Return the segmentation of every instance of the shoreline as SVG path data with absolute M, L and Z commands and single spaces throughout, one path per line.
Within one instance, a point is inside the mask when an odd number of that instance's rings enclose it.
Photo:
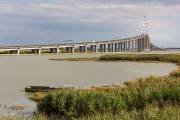
M 137 79 L 129 80 L 121 84 L 114 84 L 108 85 L 104 85 L 97 87 L 99 86 L 92 86 L 88 88 L 82 89 L 77 89 L 77 91 L 80 90 L 86 90 L 91 92 L 92 91 L 108 92 L 110 89 L 118 88 L 121 89 L 127 89 L 124 87 L 126 87 L 125 83 L 126 84 L 133 81 L 133 82 L 136 81 L 137 81 L 138 77 Z M 127 61 L 129 60 L 121 61 L 122 60 L 118 61 L 112 61 L 114 60 L 110 61 L 97 61 L 98 58 L 97 57 L 95 58 L 68 58 L 60 59 L 60 61 L 80 61 L 78 60 L 83 61 L 87 61 L 102 62 L 131 62 L 146 63 L 167 63 L 167 62 L 163 61 Z M 176 64 L 177 63 L 168 62 L 176 65 L 176 68 L 172 71 L 177 70 L 179 70 L 180 69 L 180 65 Z M 157 77 L 166 77 L 164 76 L 154 76 Z M 149 78 L 147 77 L 143 78 L 141 79 L 144 79 Z M 171 70 L 169 74 L 172 72 Z M 53 58 L 52 60 L 54 60 Z M 167 74 L 166 76 L 168 76 Z
M 147 77 L 141 77 L 130 80 L 128 80 L 122 83 L 118 83 L 109 85 L 93 86 L 90 86 L 86 88 L 78 88 L 74 87 L 74 89 L 69 90 L 72 91 L 70 90 L 76 91 L 87 91 L 91 92 L 95 91 L 104 92 L 108 92 L 114 89 L 119 89 L 123 90 L 126 89 L 128 83 L 138 82 L 139 78 L 140 79 L 144 80 L 150 78 L 150 77 L 161 78 L 169 77 L 173 72 L 180 71 L 180 65 L 175 63 L 162 61 L 144 61 L 146 62 L 142 61 L 94 61 L 94 59 L 90 60 L 93 62 L 130 62 L 147 63 L 170 63 L 175 65 L 175 69 L 171 71 L 166 75 L 159 76 L 159 75 L 157 76 L 153 76 L 151 75 Z M 33 92 L 33 97 L 34 95 L 38 98 L 36 99 L 35 97 L 35 99 L 31 96 L 28 98 L 36 102 L 40 100 L 38 99 L 42 99 L 43 96 L 44 98 L 44 91 L 42 95 L 41 92 L 35 92 L 34 94 Z M 67 59 L 60 59 L 60 61 L 67 61 L 71 61 L 72 60 L 76 61 L 76 59 L 72 58 L 68 59 L 70 58 Z M 58 92 L 58 89 L 57 91 L 51 91 L 46 93 L 45 91 L 45 95 L 50 94 L 54 92 Z M 59 90 L 60 91 L 69 91 L 66 88 L 65 89 Z M 86 58 L 85 61 L 81 61 L 82 62 L 86 62 Z M 82 58 L 80 58 L 80 60 L 82 60 Z M 79 58 L 77 59 L 79 60 Z M 58 59 L 57 61 L 59 61 Z M 56 59 L 55 60 L 56 62 Z

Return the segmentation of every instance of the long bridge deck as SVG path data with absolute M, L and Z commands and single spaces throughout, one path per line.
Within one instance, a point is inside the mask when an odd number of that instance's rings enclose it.
M 41 45 L 35 45 L 17 46 L 1 46 L 0 49 L 0 54 L 18 54 L 29 53 L 40 54 L 44 52 L 55 53 L 73 53 L 78 52 L 82 53 L 93 52 L 137 52 L 150 51 L 150 45 L 151 45 L 148 34 L 144 34 L 137 36 L 128 38 L 120 39 L 109 40 L 103 41 L 83 42 L 73 43 L 63 44 L 59 44 Z

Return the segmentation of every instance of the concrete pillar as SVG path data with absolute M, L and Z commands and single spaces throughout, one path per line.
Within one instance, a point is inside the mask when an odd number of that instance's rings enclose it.
M 128 41 L 126 41 L 126 52 L 128 52 Z
M 93 45 L 91 45 L 90 48 L 90 52 L 93 52 Z
M 134 40 L 134 52 L 136 52 L 136 40 Z
M 124 51 L 123 50 L 123 42 L 120 42 L 120 52 Z
M 117 52 L 120 52 L 120 42 L 118 42 L 117 45 Z
M 141 39 L 139 39 L 139 52 L 141 52 Z
M 18 50 L 10 50 L 9 53 L 12 54 L 18 54 L 19 53 Z
M 116 47 L 117 49 L 117 44 L 115 43 L 113 43 L 114 49 L 113 47 L 113 52 L 117 52 L 117 50 Z
M 149 38 L 148 39 L 148 50 L 150 51 L 151 50 L 151 46 Z
M 144 38 L 142 38 L 142 50 L 144 53 Z
M 79 46 L 79 51 L 82 53 L 86 53 L 87 51 L 87 50 L 86 46 Z
M 136 40 L 134 40 L 134 52 L 138 52 L 136 50 Z
M 131 52 L 131 41 L 128 41 L 128 52 Z
M 76 53 L 75 52 L 75 47 L 70 48 L 72 49 L 72 54 Z
M 138 52 L 138 39 L 136 39 L 135 46 L 136 52 Z
M 142 52 L 142 39 L 140 37 L 139 42 L 140 52 Z
M 144 48 L 143 44 L 144 46 L 143 39 L 142 37 L 141 42 L 141 52 L 145 51 L 143 50 L 143 46 Z
M 73 47 L 66 47 L 66 52 L 69 53 L 73 53 L 74 52 Z
M 108 44 L 110 45 L 110 52 L 114 51 L 113 50 L 113 46 L 112 43 Z
M 31 49 L 32 53 L 37 54 L 39 54 L 39 49 L 32 49 L 32 51 Z
M 108 52 L 108 43 L 106 43 L 105 46 L 105 52 Z
M 97 49 L 97 45 L 91 45 L 90 47 L 90 51 L 93 52 L 97 52 L 98 50 Z
M 112 51 L 110 49 L 110 43 L 108 43 L 107 46 L 108 50 L 106 51 L 108 52 Z
M 148 39 L 146 39 L 146 49 L 148 52 Z
M 135 52 L 135 40 L 133 40 L 133 52 Z
M 90 52 L 94 51 L 93 50 L 93 46 L 91 44 L 90 46 Z
M 59 51 L 60 47 L 57 47 L 57 54 L 59 54 L 60 50 Z
M 132 40 L 132 52 L 136 51 L 134 49 L 135 42 L 136 41 Z
M 68 47 L 65 47 L 66 54 L 67 53 L 69 52 Z
M 41 54 L 41 50 L 43 49 L 39 48 L 38 54 Z
M 100 52 L 105 52 L 105 48 L 106 50 L 105 45 L 107 44 L 102 44 L 98 45 L 100 46 Z
M 139 45 L 140 51 L 138 52 L 142 52 L 142 39 L 139 39 Z
M 140 39 L 138 39 L 138 52 L 140 52 Z
M 143 39 L 141 37 L 141 52 L 143 52 Z
M 18 56 L 20 53 L 20 49 L 18 49 L 17 52 Z
M 146 51 L 146 37 L 144 37 L 144 45 L 143 43 L 144 47 L 144 51 Z
M 141 51 L 140 50 L 140 46 L 139 41 L 141 40 L 137 39 L 137 52 Z
M 50 48 L 50 53 L 57 53 L 57 48 Z
M 125 42 L 122 42 L 122 47 L 123 47 L 122 51 L 125 52 Z
M 116 43 L 118 44 L 118 52 L 122 51 L 121 50 L 121 43 L 120 42 Z
M 147 52 L 149 49 L 149 45 L 148 41 L 149 43 L 148 38 L 146 42 L 148 43 L 146 43 L 147 47 Z
M 98 44 L 96 44 L 95 47 L 95 51 L 97 54 L 98 50 Z
M 122 46 L 123 44 L 123 52 L 125 52 L 125 42 L 123 42 Z
M 79 51 L 81 54 L 82 50 L 82 46 L 79 46 Z
M 87 44 L 85 47 L 85 53 L 87 53 Z
M 114 43 L 114 52 L 118 52 L 118 43 Z
M 123 52 L 127 52 L 127 41 L 125 41 L 125 51 Z

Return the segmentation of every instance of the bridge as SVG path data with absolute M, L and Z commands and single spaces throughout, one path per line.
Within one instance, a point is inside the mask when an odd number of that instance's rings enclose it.
M 102 41 L 85 42 L 61 44 L 42 45 L 37 45 L 19 46 L 1 46 L 0 49 L 0 53 L 3 54 L 23 54 L 27 53 L 32 54 L 41 54 L 46 52 L 51 53 L 57 53 L 55 54 L 64 53 L 88 53 L 107 52 L 139 52 L 150 51 L 151 49 L 151 45 L 150 40 L 148 34 L 143 34 L 141 35 L 123 39 L 118 39 Z

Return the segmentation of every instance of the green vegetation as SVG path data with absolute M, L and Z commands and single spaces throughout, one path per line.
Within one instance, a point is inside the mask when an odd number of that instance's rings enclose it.
M 143 120 L 141 119 L 148 120 L 179 120 L 180 118 L 180 110 L 179 106 L 175 105 L 164 105 L 164 107 L 162 108 L 160 108 L 156 105 L 147 105 L 144 110 L 143 113 L 140 111 L 135 110 L 135 109 L 131 111 L 123 110 L 122 110 L 117 114 L 108 113 L 100 114 L 90 115 L 79 118 L 73 118 L 73 120 Z M 0 118 L 0 120 L 70 120 L 68 119 L 61 119 L 57 117 L 48 117 L 44 115 L 38 115 L 32 118 L 22 118 L 10 117 Z
M 129 81 L 124 83 L 124 87 L 111 87 L 109 91 L 104 90 L 100 88 L 93 89 L 89 90 L 75 90 L 57 91 L 49 94 L 42 98 L 38 104 L 38 112 L 42 114 L 42 113 L 48 116 L 55 116 L 60 119 L 97 119 L 97 120 L 106 118 L 109 119 L 124 119 L 129 117 L 129 119 L 151 119 L 149 118 L 168 119 L 166 120 L 173 118 L 172 114 L 177 115 L 173 117 L 180 117 L 179 113 L 180 111 L 180 77 L 171 75 L 171 72 L 170 76 L 160 77 L 149 77 L 145 79 L 138 79 L 133 81 Z M 161 115 L 158 114 L 161 113 Z
M 180 77 L 180 69 L 178 70 L 176 70 L 170 73 L 170 76 L 175 77 Z
M 119 60 L 126 61 L 154 61 L 169 62 L 176 63 L 180 64 L 180 55 L 178 54 L 117 54 L 113 55 L 105 55 L 100 57 L 99 60 L 106 61 L 121 61 Z

